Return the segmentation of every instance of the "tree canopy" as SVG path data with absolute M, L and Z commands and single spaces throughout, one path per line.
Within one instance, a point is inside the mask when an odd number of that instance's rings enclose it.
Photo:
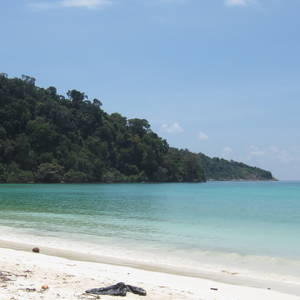
M 89 100 L 86 94 L 76 90 L 67 91 L 67 97 L 57 94 L 56 87 L 42 88 L 35 86 L 35 79 L 24 75 L 20 78 L 9 78 L 3 72 L 0 76 L 0 182 L 15 182 L 19 183 L 36 182 L 56 183 L 63 182 L 73 183 L 86 182 L 200 182 L 210 179 L 226 180 L 231 179 L 272 179 L 272 173 L 259 169 L 250 167 L 241 163 L 231 162 L 216 158 L 212 159 L 202 154 L 196 154 L 186 150 L 181 150 L 169 147 L 168 143 L 151 130 L 149 122 L 144 119 L 128 119 L 118 113 L 108 114 L 102 110 L 102 102 L 98 99 Z

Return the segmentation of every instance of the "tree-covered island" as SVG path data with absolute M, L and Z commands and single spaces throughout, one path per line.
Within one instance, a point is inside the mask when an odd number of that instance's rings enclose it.
M 147 120 L 138 118 L 128 119 L 118 113 L 109 114 L 102 110 L 102 102 L 97 99 L 89 100 L 85 94 L 76 90 L 70 90 L 66 97 L 58 95 L 55 87 L 41 88 L 36 86 L 34 78 L 27 76 L 20 78 L 9 78 L 3 72 L 0 76 L 0 183 L 18 183 L 41 182 L 49 183 L 120 182 L 202 182 L 208 180 L 273 180 L 271 172 L 240 163 L 217 158 L 210 158 L 201 153 L 197 154 L 186 150 L 181 150 L 170 147 L 167 142 L 152 131 Z

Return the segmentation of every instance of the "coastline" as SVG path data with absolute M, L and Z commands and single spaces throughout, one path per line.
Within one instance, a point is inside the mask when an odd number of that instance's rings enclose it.
M 34 273 L 27 274 L 27 278 L 19 277 L 13 283 L 6 283 L 6 288 L 0 299 L 7 300 L 9 296 L 15 296 L 14 293 L 21 293 L 22 299 L 41 299 L 38 297 L 43 295 L 44 299 L 64 299 L 60 295 L 65 295 L 66 299 L 90 299 L 81 294 L 87 289 L 110 285 L 121 281 L 146 288 L 149 295 L 143 299 L 199 299 L 208 300 L 219 299 L 268 300 L 295 300 L 300 298 L 296 290 L 284 290 L 280 283 L 276 286 L 269 289 L 271 281 L 265 280 L 243 280 L 231 273 L 227 273 L 227 280 L 208 273 L 195 274 L 174 268 L 164 268 L 160 266 L 135 263 L 134 259 L 128 262 L 116 258 L 95 256 L 74 251 L 43 247 L 40 254 L 31 253 L 32 245 L 0 240 L 0 271 L 18 273 L 30 270 Z M 25 289 L 33 287 L 37 289 L 44 284 L 49 285 L 50 289 L 42 293 L 30 293 L 22 290 L 22 284 Z M 128 299 L 136 299 L 141 298 L 134 295 L 128 295 Z
M 271 178 L 273 179 L 223 179 L 225 180 L 217 179 L 207 179 L 206 183 L 207 182 L 276 182 L 283 181 L 276 178 Z
M 111 185 L 126 184 L 184 184 L 188 183 L 195 184 L 200 184 L 212 182 L 277 182 L 284 181 L 276 178 L 268 179 L 250 179 L 252 178 L 246 179 L 211 179 L 209 178 L 202 181 L 137 181 L 125 182 L 127 181 L 121 182 L 123 181 L 117 182 L 106 182 L 102 181 L 96 182 L 98 181 L 92 182 L 63 182 L 65 181 L 58 182 L 52 183 L 54 182 L 38 182 L 34 181 L 22 182 L 0 182 L 0 185 L 16 185 L 14 184 L 23 185 L 42 185 L 40 184 L 49 185 L 57 185 L 55 184 L 64 185 L 84 185 L 103 184 L 103 185 L 107 184 Z M 288 181 L 293 181 L 291 180 L 285 180 Z

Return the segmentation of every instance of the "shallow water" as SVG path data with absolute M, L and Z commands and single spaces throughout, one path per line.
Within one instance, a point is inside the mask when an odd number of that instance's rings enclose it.
M 43 241 L 49 245 L 76 249 L 101 255 L 112 255 L 130 258 L 137 256 L 141 259 L 158 263 L 173 264 L 178 263 L 195 269 L 213 264 L 235 269 L 260 270 L 280 275 L 300 277 L 300 182 L 211 182 L 202 184 L 118 184 L 44 185 L 40 184 L 30 185 L 11 184 L 0 185 L 0 239 L 34 240 Z

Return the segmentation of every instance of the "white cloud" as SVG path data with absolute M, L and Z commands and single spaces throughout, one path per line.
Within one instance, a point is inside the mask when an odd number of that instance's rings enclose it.
M 106 5 L 111 4 L 111 0 L 63 0 L 59 2 L 62 7 L 77 7 L 92 8 L 96 8 L 101 7 Z
M 184 130 L 183 129 L 178 122 L 175 122 L 171 124 L 162 124 L 161 127 L 162 131 L 167 132 L 165 133 L 170 133 L 175 134 L 182 133 Z
M 108 5 L 112 4 L 112 0 L 58 0 L 54 1 L 46 0 L 34 2 L 29 3 L 29 6 L 36 9 L 41 9 L 41 10 L 45 9 L 58 8 L 85 8 L 90 9 L 101 8 Z M 258 0 L 224 0 L 224 4 L 227 6 L 247 6 L 258 2 Z M 188 0 L 158 0 L 162 3 L 186 3 Z
M 54 1 L 50 2 L 43 1 L 45 2 L 36 2 L 30 3 L 30 6 L 37 9 L 41 9 L 62 8 L 83 8 L 92 9 L 99 8 L 112 4 L 112 0 L 62 0 L 58 1 Z
M 199 132 L 198 137 L 200 140 L 208 140 L 209 139 L 208 135 L 203 132 Z
M 254 159 L 256 160 L 260 158 L 266 160 L 266 159 L 271 160 L 275 160 L 279 162 L 285 163 L 298 162 L 300 161 L 300 157 L 296 154 L 300 151 L 292 151 L 292 149 L 287 150 L 276 146 L 272 146 L 261 148 L 260 148 L 256 146 L 250 146 L 250 149 L 248 158 L 250 161 Z
M 262 156 L 266 154 L 267 153 L 256 146 L 250 146 L 250 153 L 249 151 L 250 156 Z
M 253 156 L 264 156 L 265 154 L 265 152 L 260 150 L 252 150 L 254 151 L 250 151 L 250 155 Z
M 288 163 L 291 162 L 299 161 L 299 157 L 296 157 L 291 149 L 289 149 L 289 151 L 280 148 L 276 146 L 270 146 L 268 150 L 270 153 L 272 155 L 278 160 L 282 162 Z
M 223 148 L 223 152 L 229 154 L 227 153 L 232 153 L 233 151 L 231 147 L 227 146 Z
M 270 146 L 269 148 L 272 153 L 279 153 L 280 151 L 280 149 L 276 146 Z
M 229 146 L 227 146 L 222 149 L 221 157 L 228 160 L 233 158 L 233 149 Z
M 251 4 L 254 3 L 254 0 L 225 0 L 225 2 L 224 2 L 226 6 L 246 6 Z

